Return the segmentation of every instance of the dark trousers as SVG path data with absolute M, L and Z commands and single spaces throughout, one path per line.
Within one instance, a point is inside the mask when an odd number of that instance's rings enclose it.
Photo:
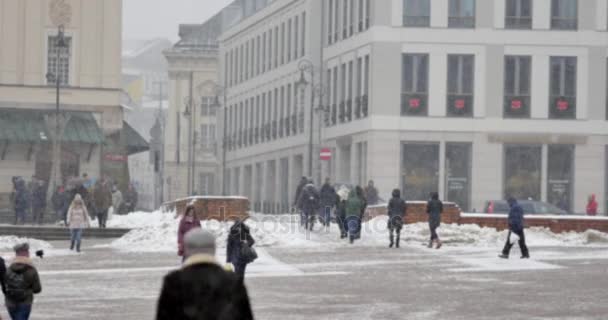
M 394 232 L 396 235 L 396 242 L 398 246 L 400 242 L 400 236 L 402 228 L 400 227 L 390 227 L 389 230 L 389 238 L 391 245 L 394 243 Z
M 44 207 L 40 208 L 41 207 L 36 207 L 32 209 L 33 213 L 33 223 L 36 224 L 42 224 L 44 221 L 44 213 L 45 209 Z
M 25 222 L 26 216 L 26 210 L 24 209 L 16 209 L 15 212 L 15 225 L 22 224 L 26 223 Z
M 521 252 L 522 256 L 527 257 L 529 256 L 529 252 L 525 241 L 525 237 L 523 229 L 521 230 L 510 230 L 507 238 L 505 246 L 502 253 L 506 256 L 509 256 L 510 251 L 513 245 L 510 240 L 511 234 L 514 233 L 518 235 L 519 237 L 519 245 Z
M 346 224 L 346 219 L 345 215 L 338 215 L 336 219 L 340 230 L 341 238 L 346 238 L 348 230 L 348 228 Z
M 30 304 L 23 304 L 7 308 L 10 316 L 12 320 L 28 320 L 32 309 L 32 305 Z
M 440 225 L 430 223 L 429 225 L 431 236 L 431 241 L 438 240 L 439 240 L 439 238 L 436 232 L 436 230 L 439 226 Z
M 352 242 L 356 239 L 360 239 L 360 221 L 359 217 L 354 216 L 350 216 L 346 218 L 346 224 L 351 243 Z
M 304 212 L 305 226 L 306 230 L 308 230 L 312 231 L 314 226 L 315 215 L 313 211 L 306 211 Z
M 77 252 L 80 252 L 81 242 L 83 229 L 70 229 L 71 243 L 70 250 L 73 250 L 76 245 L 76 248 Z
M 241 281 L 244 280 L 247 264 L 243 263 L 238 263 L 234 265 L 235 272 L 238 277 Z
M 99 228 L 106 228 L 106 225 L 108 213 L 108 209 L 104 210 L 98 210 L 97 212 L 97 216 L 99 224 Z

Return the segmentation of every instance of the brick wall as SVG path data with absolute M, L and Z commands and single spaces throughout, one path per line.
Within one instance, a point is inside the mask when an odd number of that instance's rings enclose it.
M 571 232 L 569 231 L 582 232 L 591 229 L 608 233 L 608 217 L 567 216 L 526 216 L 525 221 L 526 227 L 544 227 L 550 229 L 553 233 Z M 453 203 L 445 203 L 444 204 L 444 212 L 442 215 L 442 223 L 471 224 L 476 224 L 482 227 L 494 228 L 498 230 L 504 230 L 508 228 L 507 219 L 507 215 L 501 214 L 467 214 L 461 213 L 460 208 Z M 408 208 L 406 216 L 406 223 L 410 224 L 429 221 L 426 212 L 426 203 L 422 202 L 413 202 L 408 204 Z M 387 210 L 386 206 L 368 207 L 365 219 L 368 220 L 378 216 L 382 216 L 387 214 Z
M 233 221 L 237 219 L 241 220 L 249 217 L 249 199 L 242 197 L 190 197 L 177 200 L 163 205 L 163 210 L 168 211 L 176 210 L 176 214 L 183 215 L 188 204 L 192 202 L 194 205 L 196 213 L 199 219 L 204 220 Z

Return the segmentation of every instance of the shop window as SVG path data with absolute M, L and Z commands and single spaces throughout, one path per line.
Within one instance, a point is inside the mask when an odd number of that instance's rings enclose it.
M 504 198 L 514 197 L 517 199 L 525 199 L 540 200 L 541 196 L 541 169 L 542 157 L 541 159 L 542 150 L 542 146 L 516 145 L 505 145 L 504 152 Z
M 531 70 L 531 57 L 527 56 L 505 56 L 504 84 L 504 98 L 503 113 L 505 118 L 530 118 L 531 102 L 530 90 Z
M 572 190 L 573 184 L 573 180 L 574 146 L 570 145 L 548 145 L 547 199 L 548 202 L 567 212 L 572 212 L 572 204 L 573 194 Z
M 402 145 L 402 161 L 401 168 L 402 172 L 401 177 L 402 194 L 406 200 L 420 200 L 424 201 L 429 199 L 431 192 L 437 192 L 439 183 L 439 144 L 424 144 L 408 143 Z
M 446 200 L 458 204 L 462 211 L 466 211 L 470 210 L 471 170 L 471 156 L 472 146 L 468 143 L 446 143 L 445 180 Z

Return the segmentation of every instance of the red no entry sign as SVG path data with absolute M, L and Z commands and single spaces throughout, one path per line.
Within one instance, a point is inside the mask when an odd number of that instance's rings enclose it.
M 327 148 L 322 148 L 320 152 L 320 160 L 326 161 L 331 160 L 332 156 L 331 149 Z

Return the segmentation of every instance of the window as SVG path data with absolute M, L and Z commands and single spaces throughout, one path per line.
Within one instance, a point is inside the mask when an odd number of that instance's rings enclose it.
M 453 28 L 475 28 L 475 0 L 449 0 L 449 14 L 448 27 Z
M 334 25 L 333 21 L 334 17 L 333 16 L 334 4 L 334 0 L 329 0 L 328 5 L 328 30 L 327 28 L 328 33 L 327 37 L 328 44 L 332 44 L 333 42 L 333 29 Z
M 474 95 L 474 55 L 448 55 L 448 77 L 447 114 L 448 116 L 459 117 L 469 117 L 473 115 Z
M 369 80 L 370 60 L 369 55 L 366 55 L 364 61 L 364 77 L 363 88 L 364 94 L 362 104 L 362 115 L 363 117 L 367 117 L 369 110 L 368 108 L 369 104 Z
M 333 101 L 331 109 L 331 124 L 334 125 L 337 123 L 337 115 L 338 93 L 338 68 L 336 65 L 333 70 L 333 90 L 332 88 L 333 95 Z
M 606 85 L 605 89 L 606 95 L 606 110 L 605 119 L 608 120 L 608 60 L 607 58 L 606 65 Z
M 286 107 L 285 124 L 285 128 L 286 136 L 290 136 L 291 134 L 291 117 L 292 113 L 291 106 L 291 101 L 292 85 L 288 83 L 287 87 L 286 96 Z
M 274 55 L 273 60 L 274 64 L 274 68 L 276 68 L 278 67 L 279 59 L 279 27 L 277 26 L 275 27 L 274 36 Z
M 363 60 L 360 56 L 358 59 L 357 57 L 356 76 L 355 80 L 356 82 L 356 86 L 355 90 L 356 95 L 355 110 L 355 118 L 357 119 L 361 118 L 362 112 L 362 95 L 363 97 L 362 88 L 362 80 L 363 64 Z
M 269 54 L 268 61 L 268 70 L 272 70 L 273 68 L 273 62 L 272 62 L 275 58 L 273 55 L 273 32 L 272 27 L 268 32 L 268 56 Z
M 547 202 L 548 202 L 567 212 L 571 212 L 572 208 L 573 190 L 573 178 L 574 150 L 576 148 L 572 145 L 549 145 L 548 148 L 547 197 Z
M 287 37 L 285 40 L 287 43 L 287 61 L 288 63 L 291 62 L 292 58 L 292 54 L 291 50 L 292 46 L 292 21 L 290 18 L 288 21 L 287 33 Z
M 265 73 L 266 71 L 266 61 L 267 63 L 266 56 L 266 42 L 267 44 L 266 36 L 266 32 L 264 32 L 262 36 L 262 49 L 261 47 L 262 54 L 262 73 Z
M 552 0 L 551 17 L 551 28 L 557 30 L 576 30 L 578 27 L 578 9 L 577 11 L 578 4 L 578 0 Z
M 301 42 L 302 40 L 301 47 L 301 55 L 302 57 L 305 56 L 306 48 L 306 12 L 303 12 L 302 15 L 302 37 Z
M 280 59 L 280 63 L 282 66 L 285 62 L 285 44 L 287 40 L 285 36 L 285 23 L 282 23 L 281 26 L 281 36 L 280 38 L 281 42 Z
M 339 12 L 340 4 L 340 0 L 335 0 L 334 20 L 334 37 L 333 42 L 337 42 L 339 39 L 339 31 L 340 27 L 339 23 L 340 11 Z M 343 0 L 341 1 L 345 1 L 347 0 Z
M 48 79 L 50 84 L 55 84 L 58 79 L 61 85 L 69 85 L 70 66 L 72 37 L 64 37 L 64 44 L 61 46 L 58 45 L 58 36 L 49 36 L 48 39 L 47 66 L 47 74 L 51 74 L 58 78 Z
M 511 197 L 518 199 L 527 199 L 540 200 L 541 196 L 541 153 L 542 147 L 534 145 L 505 145 L 504 152 L 505 157 L 504 177 L 504 199 Z
M 410 200 L 428 200 L 430 192 L 437 192 L 439 184 L 439 144 L 426 144 L 408 143 L 402 145 L 401 178 L 401 184 L 404 198 Z
M 295 23 L 294 42 L 294 59 L 298 59 L 299 47 L 299 16 L 296 16 L 295 19 L 294 23 Z
M 347 0 L 343 0 L 343 15 L 342 19 L 343 29 L 342 38 L 344 39 L 348 38 L 348 13 L 349 13 L 348 9 L 349 1 Z
M 346 71 L 347 71 L 345 62 L 341 65 L 340 78 L 340 94 L 339 115 L 339 122 L 342 123 L 346 121 L 346 105 L 345 101 L 346 97 L 346 81 L 347 83 L 346 75 Z
M 201 97 L 201 117 L 209 117 L 207 116 L 215 115 L 215 111 L 213 107 L 212 108 L 214 101 L 215 97 Z
M 529 118 L 531 107 L 530 87 L 531 75 L 531 57 L 527 56 L 505 56 L 504 79 L 504 95 L 503 114 L 505 118 Z
M 250 64 L 249 59 L 249 42 L 247 42 L 245 43 L 244 60 L 244 70 L 245 68 L 244 75 L 244 79 L 245 81 L 248 80 L 249 76 L 249 68 Z
M 370 15 L 371 11 L 370 0 L 364 0 L 366 9 L 365 10 L 365 30 L 369 29 L 370 25 Z
M 472 145 L 469 143 L 446 143 L 445 180 L 446 200 L 457 203 L 461 209 L 467 211 L 471 209 L 470 203 L 471 195 L 471 157 Z
M 553 119 L 574 119 L 576 116 L 576 108 L 577 64 L 577 57 L 551 57 L 550 68 L 551 68 L 550 77 L 550 95 L 549 117 Z
M 200 142 L 201 148 L 205 149 L 209 147 L 209 143 L 208 126 L 207 124 L 203 124 L 202 126 L 201 124 L 201 132 L 200 136 L 201 140 Z
M 364 12 L 365 8 L 364 1 L 366 0 L 359 0 L 358 10 L 359 20 L 358 27 L 358 31 L 360 32 L 364 31 Z
M 506 5 L 505 28 L 510 29 L 532 29 L 532 0 L 507 0 Z
M 349 13 L 350 11 L 349 18 L 350 22 L 349 29 L 349 36 L 351 36 L 354 34 L 355 24 L 356 23 L 355 16 L 355 7 L 354 9 L 355 4 L 355 0 L 349 0 Z
M 346 108 L 346 121 L 348 122 L 352 121 L 352 107 L 353 85 L 353 61 L 349 61 L 348 66 L 348 80 L 347 87 Z
M 430 27 L 430 0 L 403 0 L 403 26 L 414 27 Z
M 401 102 L 401 115 L 409 115 L 426 116 L 428 112 L 428 62 L 429 58 L 427 54 L 402 54 L 402 79 Z

